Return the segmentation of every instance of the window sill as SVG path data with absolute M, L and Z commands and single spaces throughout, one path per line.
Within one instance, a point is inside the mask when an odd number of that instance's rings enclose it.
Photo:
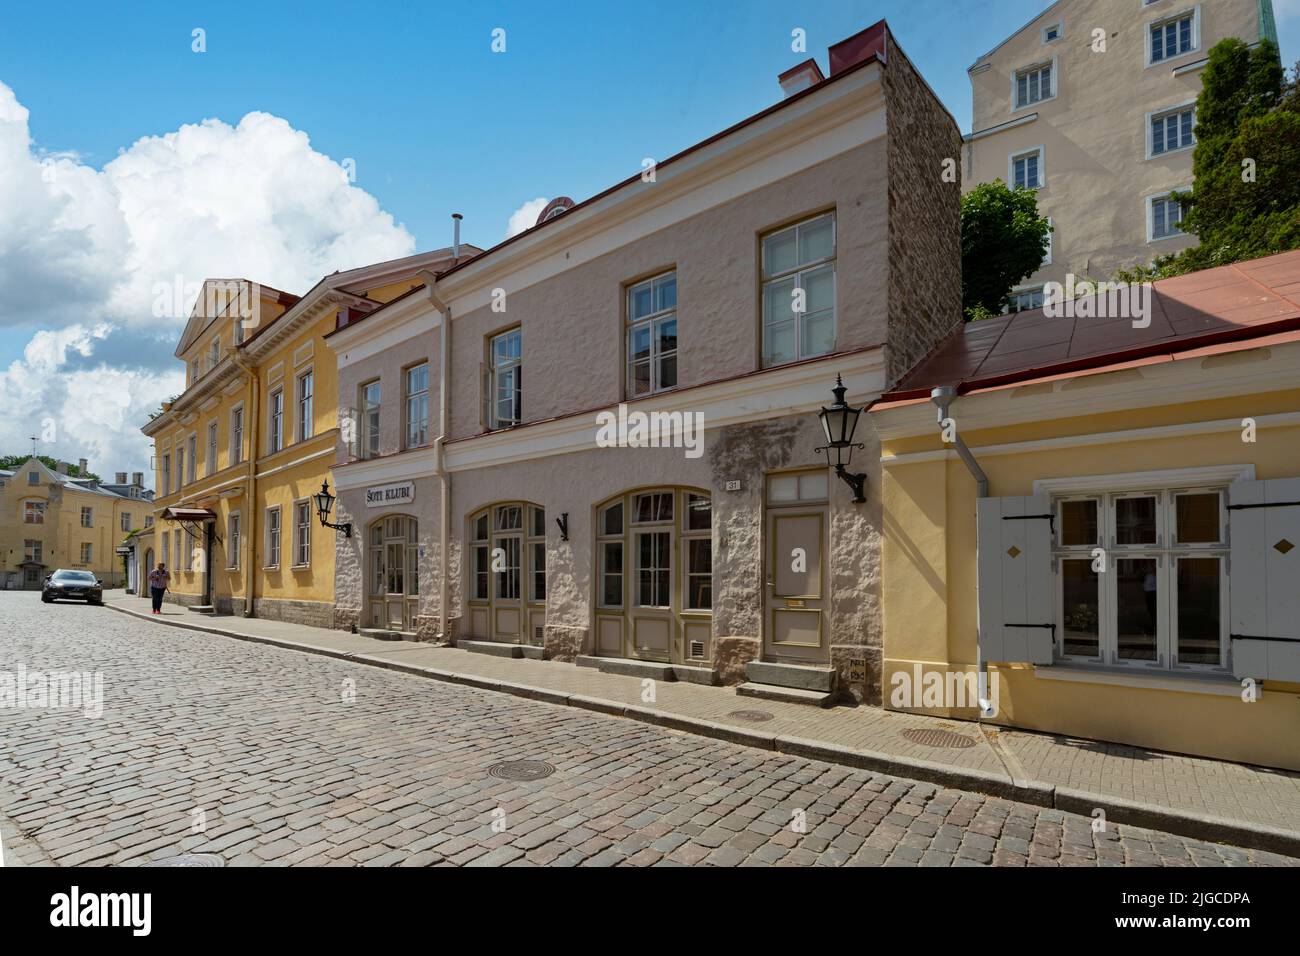
M 295 564 L 290 566 L 290 571 L 298 571 L 309 570 L 312 566 L 308 563 L 306 564 Z
M 1242 685 L 1229 674 L 1214 674 L 1166 671 L 1144 673 L 1123 669 L 1058 664 L 1047 666 L 1035 666 L 1034 674 L 1039 679 L 1102 684 L 1135 688 L 1235 697 L 1240 697 Z

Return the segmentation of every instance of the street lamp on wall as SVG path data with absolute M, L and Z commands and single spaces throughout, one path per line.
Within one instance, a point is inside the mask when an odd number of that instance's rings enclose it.
M 313 497 L 320 521 L 322 525 L 343 532 L 349 539 L 352 535 L 352 524 L 348 522 L 339 524 L 331 523 L 328 519 L 332 510 L 336 497 L 329 492 L 328 480 L 324 480 L 320 491 Z
M 830 407 L 822 407 L 819 417 L 827 442 L 826 446 L 815 448 L 816 452 L 826 452 L 828 464 L 843 481 L 850 486 L 854 494 L 853 503 L 865 503 L 864 487 L 867 475 L 860 473 L 851 473 L 847 470 L 854 448 L 865 448 L 864 443 L 854 443 L 853 439 L 861 409 L 852 408 L 844 400 L 846 389 L 837 373 L 837 384 L 832 390 L 836 400 Z M 831 460 L 831 450 L 835 451 L 835 461 Z

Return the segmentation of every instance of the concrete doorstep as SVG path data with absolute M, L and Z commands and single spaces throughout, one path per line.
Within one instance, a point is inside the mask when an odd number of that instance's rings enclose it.
M 123 600 L 148 600 L 121 597 L 104 601 L 112 610 L 168 625 L 365 664 L 407 674 L 625 718 L 673 730 L 723 740 L 727 742 L 978 793 L 1089 817 L 1101 809 L 1107 823 L 1117 823 L 1300 858 L 1300 830 L 1281 828 L 1129 800 L 1117 795 L 1084 791 L 1021 777 L 1000 746 L 991 744 L 1004 764 L 1003 774 L 784 734 L 775 734 L 659 709 L 395 660 L 365 652 L 381 642 L 340 631 L 298 628 L 310 634 L 320 631 L 328 636 L 318 643 L 272 636 L 196 621 L 193 615 L 154 615 L 122 605 Z

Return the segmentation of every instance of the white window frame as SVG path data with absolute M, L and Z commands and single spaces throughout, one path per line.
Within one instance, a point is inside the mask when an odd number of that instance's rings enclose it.
M 1064 35 L 1064 29 L 1063 20 L 1059 20 L 1052 23 L 1044 25 L 1041 32 L 1042 39 L 1045 44 L 1059 42 Z M 1049 38 L 1047 33 L 1055 28 L 1057 36 Z
M 169 450 L 162 455 L 162 466 L 161 470 L 162 474 L 162 496 L 168 496 L 171 492 L 171 455 Z
M 295 428 L 295 440 L 299 442 L 305 441 L 313 437 L 314 423 L 314 367 L 309 366 L 295 374 L 296 415 Z
M 240 566 L 240 548 L 242 537 L 242 519 L 240 511 L 234 510 L 227 515 L 227 570 L 238 570 Z
M 1154 205 L 1156 201 L 1168 200 L 1174 193 L 1187 191 L 1191 187 L 1177 187 L 1146 196 L 1145 201 L 1147 242 L 1152 243 L 1187 237 L 1189 234 L 1181 230 L 1162 236 L 1156 236 L 1154 232 Z
M 207 425 L 208 439 L 206 450 L 205 475 L 210 476 L 216 473 L 217 467 L 219 432 L 219 421 L 215 417 Z
M 380 455 L 382 448 L 382 379 L 376 378 L 358 385 L 358 404 L 359 412 L 357 457 L 361 459 L 370 459 Z M 373 422 L 371 418 L 371 406 L 367 404 L 366 391 L 371 385 L 378 388 L 377 400 L 373 406 Z
M 1145 64 L 1147 68 L 1163 66 L 1171 62 L 1201 51 L 1201 6 L 1198 4 L 1156 17 L 1144 23 Z M 1158 26 L 1167 26 L 1170 22 L 1182 20 L 1190 15 L 1192 19 L 1192 45 L 1190 49 L 1173 55 L 1164 55 L 1158 60 L 1153 60 L 1153 30 Z
M 1038 107 L 1042 104 L 1055 100 L 1059 96 L 1060 86 L 1059 56 L 1053 55 L 1052 57 L 1031 62 L 1010 71 L 1010 108 L 1009 112 L 1013 113 Z M 1021 74 L 1040 71 L 1050 67 L 1052 90 L 1051 96 L 1044 97 L 1021 104 L 1018 100 L 1018 80 Z
M 277 505 L 266 508 L 266 562 L 263 567 L 267 569 L 278 569 L 280 565 L 283 540 L 282 508 Z M 272 514 L 276 518 L 272 522 Z
M 1033 155 L 1037 154 L 1037 185 L 1028 187 L 1037 190 L 1044 189 L 1047 185 L 1045 166 L 1045 148 L 1042 144 L 1010 153 L 1008 157 L 1008 184 L 1014 188 L 1017 184 L 1015 178 L 1015 167 L 1017 160 L 1024 159 Z
M 191 432 L 186 440 L 186 451 L 188 458 L 186 465 L 186 484 L 193 484 L 197 479 L 197 432 Z
M 661 364 L 664 359 L 670 357 L 678 359 L 680 355 L 680 325 L 677 302 L 677 271 L 675 267 L 626 285 L 624 292 L 624 302 L 626 329 L 624 337 L 626 386 L 625 393 L 629 399 L 639 398 L 677 387 L 679 377 L 670 385 L 664 385 L 661 381 Z M 633 346 L 633 336 L 643 329 L 648 329 L 650 337 L 649 365 L 650 369 L 650 388 L 641 392 L 634 391 Z M 653 299 L 655 284 L 672 276 L 674 288 L 674 301 L 671 307 L 655 311 L 653 307 Z M 632 307 L 634 291 L 646 285 L 650 286 L 652 298 L 651 311 L 633 320 Z M 658 326 L 669 321 L 677 322 L 677 347 L 670 352 L 661 352 L 658 332 Z M 680 361 L 677 362 L 677 376 L 680 377 Z
M 1022 294 L 1038 293 L 1044 296 L 1044 305 L 1046 301 L 1045 292 L 1045 283 L 1039 283 L 1030 285 L 1014 287 L 1008 295 L 1008 300 Z M 1009 308 L 1002 314 L 1014 314 L 1019 311 L 1034 311 L 1044 306 L 1040 305 L 1032 308 L 1019 310 L 1012 310 Z
M 429 444 L 431 385 L 431 370 L 429 361 L 425 358 L 402 369 L 403 411 L 403 448 L 412 449 L 424 447 Z M 423 441 L 413 441 L 412 425 L 415 420 L 412 416 L 412 402 L 423 398 Z M 425 369 L 425 384 L 423 390 L 410 391 L 410 374 L 421 368 Z
M 284 388 L 280 385 L 270 393 L 267 410 L 268 418 L 267 453 L 274 454 L 284 449 L 283 434 L 284 412 Z
M 293 503 L 293 515 L 294 519 L 293 534 L 293 569 L 302 569 L 311 567 L 311 550 L 312 524 L 311 499 L 295 499 Z M 300 540 L 300 533 L 305 529 L 305 541 Z M 300 523 L 299 514 L 305 514 L 305 520 Z
M 131 530 L 131 513 L 123 511 L 120 514 L 119 518 L 121 531 L 128 532 Z
M 27 487 L 39 486 L 40 482 L 40 475 L 38 471 L 33 469 L 27 473 Z
M 92 506 L 81 506 L 80 511 L 80 526 L 84 528 L 93 528 L 93 512 L 94 510 Z
M 244 407 L 241 403 L 232 407 L 230 414 L 229 457 L 231 467 L 243 463 L 242 449 L 244 426 Z
M 523 359 L 522 336 L 522 326 L 515 326 L 490 336 L 488 340 L 488 374 L 487 378 L 488 396 L 488 427 L 492 429 L 508 428 L 523 422 L 521 375 Z M 510 371 L 515 371 L 513 393 L 518 396 L 519 416 L 518 420 L 504 420 L 498 418 L 498 376 Z M 519 359 L 509 359 L 499 366 L 496 361 L 496 342 L 511 335 L 519 335 Z
M 1195 131 L 1196 121 L 1196 100 L 1192 99 L 1179 104 L 1145 113 L 1146 160 L 1153 160 L 1194 150 L 1196 143 Z M 1191 143 L 1172 149 L 1165 148 L 1161 153 L 1154 152 L 1154 122 L 1158 119 L 1164 119 L 1173 114 L 1180 114 L 1189 110 L 1192 114 L 1192 126 Z
M 23 502 L 23 524 L 44 524 L 47 507 L 47 502 L 41 499 L 25 499 Z M 34 516 L 36 520 L 29 520 Z
M 760 323 L 760 364 L 763 369 L 778 367 L 811 358 L 835 354 L 839 341 L 838 276 L 838 211 L 833 209 L 811 215 L 793 223 L 763 232 L 759 236 L 760 278 L 759 300 Z M 792 279 L 796 290 L 804 288 L 804 275 L 824 269 L 829 266 L 831 270 L 832 292 L 831 316 L 832 330 L 832 343 L 829 351 L 805 354 L 803 350 L 805 326 L 809 313 L 805 311 L 794 314 L 795 353 L 793 358 L 777 362 L 770 358 L 768 337 L 769 319 L 766 308 L 768 287 Z M 798 230 L 829 216 L 830 221 L 832 243 L 830 256 L 803 262 L 797 259 Z M 764 249 L 767 241 L 788 231 L 796 231 L 796 263 L 794 268 L 768 273 Z

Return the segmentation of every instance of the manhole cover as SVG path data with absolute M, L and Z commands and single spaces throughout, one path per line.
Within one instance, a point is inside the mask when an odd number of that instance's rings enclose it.
M 149 867 L 224 867 L 224 861 L 222 857 L 216 854 L 194 853 L 170 857 L 144 864 Z
M 947 730 L 917 728 L 902 731 L 900 735 L 912 742 L 925 747 L 949 749 L 967 749 L 977 744 L 974 738 Z
M 543 761 L 521 760 L 499 763 L 491 766 L 488 772 L 491 776 L 502 779 L 514 781 L 533 781 L 542 779 L 551 775 L 555 771 L 555 767 Z
M 728 716 L 741 720 L 755 722 L 761 722 L 770 720 L 774 718 L 774 714 L 761 710 L 740 710 L 729 712 Z

